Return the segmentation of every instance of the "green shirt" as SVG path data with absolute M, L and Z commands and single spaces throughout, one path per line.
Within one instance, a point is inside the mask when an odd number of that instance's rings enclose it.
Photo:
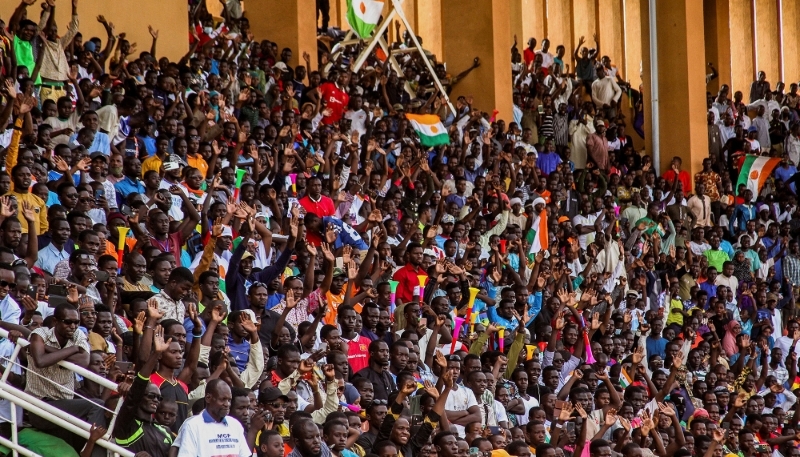
M 709 265 L 714 267 L 719 272 L 721 272 L 725 261 L 729 261 L 731 260 L 727 253 L 721 250 L 709 249 L 702 254 L 707 258 Z

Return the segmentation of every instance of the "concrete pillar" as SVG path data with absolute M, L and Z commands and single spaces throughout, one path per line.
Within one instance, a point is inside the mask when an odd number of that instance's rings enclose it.
M 572 31 L 573 43 L 577 44 L 581 36 L 585 37 L 591 47 L 593 43 L 593 35 L 598 34 L 597 25 L 597 16 L 598 12 L 596 7 L 595 0 L 572 0 Z M 554 49 L 557 44 L 567 44 L 563 42 L 559 43 L 551 40 Z M 602 48 L 601 44 L 601 51 L 606 52 Z
M 423 48 L 433 53 L 440 60 L 442 56 L 442 11 L 441 0 L 416 0 L 415 14 L 416 12 L 417 35 L 423 38 L 422 44 Z
M 704 24 L 706 60 L 705 65 L 709 62 L 713 63 L 719 74 L 718 78 L 710 83 L 707 89 L 715 95 L 718 91 L 723 84 L 731 85 L 731 49 L 729 23 L 730 18 L 729 9 L 729 0 L 704 0 Z M 706 66 L 706 71 L 710 70 Z
M 756 0 L 755 5 L 756 49 L 756 64 L 757 70 L 766 72 L 767 79 L 770 83 L 772 89 L 774 89 L 778 81 L 782 78 L 781 63 L 780 26 L 778 14 L 778 4 L 777 0 Z M 796 52 L 795 48 L 790 52 Z
M 599 25 L 599 34 L 601 46 L 601 54 L 609 56 L 611 60 L 612 64 L 616 65 L 622 77 L 627 80 L 628 78 L 628 71 L 625 59 L 624 20 L 623 7 L 623 0 L 598 0 L 597 15 Z M 636 69 L 638 73 L 638 66 Z
M 787 92 L 790 82 L 797 82 L 800 77 L 800 56 L 796 51 L 797 42 L 800 42 L 800 0 L 781 0 L 782 11 L 780 11 L 782 40 L 782 50 L 783 72 L 782 79 L 786 84 Z
M 638 88 L 642 82 L 641 74 L 643 42 L 642 39 L 642 20 L 640 0 L 623 0 L 624 24 L 624 42 L 625 64 L 625 76 L 630 82 L 634 89 Z
M 261 0 L 248 2 L 246 15 L 250 21 L 251 29 L 257 40 L 267 39 L 276 42 L 279 48 L 289 47 L 293 51 L 290 66 L 305 65 L 302 60 L 302 52 L 307 52 L 311 58 L 311 68 L 317 69 L 316 18 L 316 0 L 296 0 L 288 2 L 283 0 Z
M 509 0 L 510 20 L 510 25 L 509 32 L 511 37 L 517 37 L 517 47 L 520 51 L 525 48 L 526 39 L 523 35 L 523 9 L 522 0 Z
M 488 111 L 495 109 L 499 110 L 498 118 L 509 122 L 513 119 L 511 74 L 509 70 L 509 50 L 512 43 L 508 30 L 510 26 L 510 11 L 508 0 L 441 0 L 442 14 L 443 57 L 451 74 L 455 74 L 471 66 L 474 57 L 480 57 L 481 65 L 456 84 L 450 96 L 452 100 L 461 95 L 472 95 L 476 107 Z
M 703 42 L 703 3 L 695 0 L 671 0 L 668 7 L 660 1 L 656 13 L 657 20 L 659 103 L 658 107 L 660 120 L 659 130 L 660 162 L 657 166 L 660 174 L 668 168 L 671 158 L 676 155 L 682 158 L 683 168 L 693 176 L 702 169 L 702 159 L 708 156 L 704 69 L 696 63 L 704 61 L 705 53 L 704 47 L 697 44 Z M 646 57 L 645 84 L 650 80 L 649 56 Z M 648 33 L 647 15 L 643 14 L 642 29 Z M 647 10 L 648 0 L 642 0 L 643 12 Z M 651 98 L 648 90 L 645 102 L 648 107 Z M 649 38 L 644 40 L 649 47 Z M 646 115 L 646 119 L 653 118 Z
M 120 2 L 109 8 L 108 0 L 81 0 L 78 5 L 80 28 L 84 43 L 93 37 L 99 37 L 105 47 L 107 36 L 104 27 L 94 19 L 102 14 L 107 20 L 115 25 L 116 33 L 125 32 L 127 40 L 137 44 L 136 58 L 143 51 L 150 52 L 152 40 L 148 30 L 148 24 L 160 32 L 157 42 L 157 57 L 167 56 L 171 61 L 176 61 L 186 54 L 189 48 L 187 31 L 188 27 L 188 16 L 185 2 L 165 2 L 158 0 L 143 0 L 139 2 Z M 71 2 L 57 2 L 56 19 L 60 32 L 64 33 L 71 18 Z M 5 21 L 21 2 L 0 0 Z M 38 22 L 41 9 L 37 4 L 28 7 L 28 18 Z
M 522 16 L 522 31 L 520 36 L 518 36 L 519 41 L 518 46 L 525 47 L 529 38 L 533 37 L 537 38 L 537 42 L 547 35 L 547 19 L 546 4 L 545 0 L 519 0 L 521 4 Z
M 558 45 L 564 45 L 567 51 L 566 55 L 571 55 L 577 42 L 573 40 L 572 23 L 572 0 L 546 0 L 546 12 L 547 30 L 546 37 L 550 40 L 552 53 Z M 590 33 L 586 38 L 589 46 L 593 45 Z M 537 37 L 537 49 L 540 48 L 541 38 Z M 574 70 L 574 63 L 569 67 Z M 579 32 L 578 37 L 585 34 Z
M 417 19 L 416 13 L 417 5 L 417 0 L 407 0 L 402 3 L 402 7 L 406 17 L 410 24 L 412 30 L 417 30 Z M 406 29 L 405 25 L 398 19 L 396 20 L 400 22 L 400 35 L 401 39 L 405 35 Z M 416 34 L 421 36 L 419 32 L 417 31 Z M 390 4 L 390 1 L 385 3 Z
M 743 91 L 745 101 L 749 100 L 749 87 L 755 78 L 754 51 L 754 30 L 751 5 L 750 0 L 730 0 L 729 7 L 729 19 L 730 47 L 732 55 L 731 62 L 731 79 L 732 91 Z

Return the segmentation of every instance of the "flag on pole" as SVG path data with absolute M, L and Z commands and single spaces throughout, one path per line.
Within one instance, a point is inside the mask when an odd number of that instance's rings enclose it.
M 450 139 L 446 129 L 437 115 L 424 115 L 406 114 L 406 118 L 410 121 L 412 126 L 418 135 L 422 146 L 426 147 L 430 147 L 450 144 Z
M 346 19 L 351 28 L 360 38 L 364 39 L 370 37 L 373 30 L 378 23 L 382 14 L 384 6 L 383 0 L 347 0 L 347 10 Z
M 754 197 L 757 196 L 767 179 L 771 174 L 775 167 L 780 163 L 781 159 L 754 155 L 747 155 L 744 160 L 739 176 L 736 188 L 743 184 L 752 192 Z

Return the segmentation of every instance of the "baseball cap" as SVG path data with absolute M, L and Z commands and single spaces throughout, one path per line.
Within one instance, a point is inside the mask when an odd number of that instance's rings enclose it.
M 108 156 L 106 156 L 103 152 L 99 151 L 96 151 L 90 154 L 90 159 L 93 160 L 97 158 L 101 158 L 108 162 Z
M 333 272 L 333 277 L 342 276 L 346 276 L 346 273 L 344 269 L 340 268 L 335 268 Z
M 289 401 L 288 396 L 284 395 L 280 389 L 276 387 L 270 387 L 259 392 L 258 398 L 258 402 L 262 404 L 274 401 L 280 399 L 284 399 L 285 401 Z
M 441 222 L 441 224 L 454 224 L 455 222 L 455 217 L 450 214 L 446 214 L 442 217 Z
M 247 251 L 243 254 L 242 259 L 242 260 L 250 258 L 254 258 L 253 254 L 248 251 Z
M 183 166 L 188 166 L 188 163 L 182 158 L 176 154 L 170 154 L 168 158 L 167 162 L 175 162 Z

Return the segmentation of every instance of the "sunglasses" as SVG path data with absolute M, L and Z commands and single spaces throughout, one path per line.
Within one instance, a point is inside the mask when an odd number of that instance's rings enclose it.
M 372 403 L 373 407 L 374 406 L 388 405 L 388 401 L 386 400 L 373 400 Z
M 163 398 L 161 395 L 153 393 L 148 393 L 144 395 L 144 398 L 146 398 L 150 400 L 155 400 L 159 401 L 159 402 L 163 400 Z
M 16 288 L 16 283 L 10 282 L 8 282 L 4 280 L 0 280 L 0 287 L 3 287 Z
M 61 322 L 68 326 L 72 326 L 73 325 L 77 326 L 80 325 L 80 320 L 62 319 L 60 319 Z
M 287 406 L 286 403 L 270 403 L 269 405 L 277 409 L 286 409 Z

